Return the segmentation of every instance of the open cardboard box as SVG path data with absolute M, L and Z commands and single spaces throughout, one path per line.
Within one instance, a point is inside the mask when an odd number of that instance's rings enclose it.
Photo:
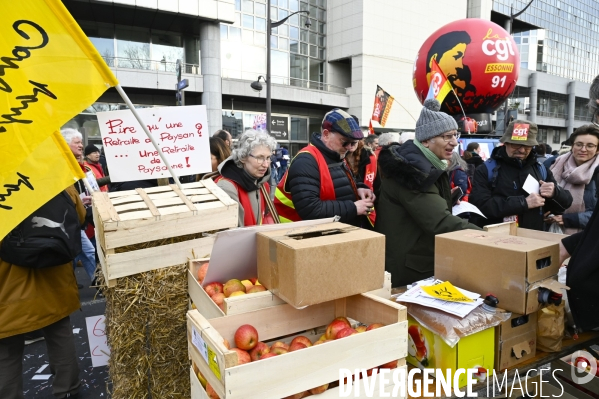
M 563 238 L 567 237 L 567 235 L 522 228 L 517 226 L 517 222 L 505 222 L 503 223 L 495 224 L 484 226 L 483 229 L 488 232 L 496 234 L 505 234 L 515 236 L 524 237 L 548 241 L 559 243 Z
M 514 314 L 507 320 L 496 327 L 495 370 L 500 371 L 506 369 L 530 359 L 536 355 L 537 313 L 535 312 L 528 315 Z
M 435 236 L 435 277 L 441 280 L 450 282 L 456 286 L 475 292 L 494 294 L 499 300 L 499 307 L 509 311 L 521 314 L 529 314 L 538 310 L 541 304 L 537 301 L 539 288 L 547 288 L 557 292 L 567 287 L 557 282 L 557 275 L 559 268 L 559 250 L 557 242 L 504 234 L 487 233 L 475 230 L 463 230 Z
M 260 232 L 257 237 L 258 261 L 258 278 L 261 283 L 278 296 L 294 307 L 299 308 L 350 296 L 382 288 L 380 283 L 384 280 L 385 264 L 385 236 L 368 230 L 336 222 L 314 226 L 309 226 L 302 228 L 291 227 L 284 230 Z
M 405 306 L 367 293 L 311 306 L 304 309 L 296 309 L 288 304 L 209 320 L 195 310 L 189 311 L 187 317 L 189 352 L 193 361 L 215 390 L 221 399 L 278 399 L 339 380 L 339 369 L 369 369 L 396 360 L 403 359 L 407 354 L 407 314 Z M 237 365 L 237 354 L 224 346 L 225 338 L 233 344 L 235 331 L 242 325 L 251 324 L 257 329 L 260 341 L 270 343 L 279 340 L 291 339 L 292 334 L 307 335 L 313 342 L 318 336 L 308 331 L 328 325 L 334 318 L 343 316 L 359 321 L 364 324 L 383 323 L 384 327 L 281 355 L 241 365 Z

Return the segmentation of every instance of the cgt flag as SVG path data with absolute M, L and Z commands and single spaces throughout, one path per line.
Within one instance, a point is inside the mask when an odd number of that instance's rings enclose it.
M 379 123 L 383 127 L 385 126 L 387 119 L 393 104 L 394 98 L 388 93 L 384 91 L 381 87 L 377 85 L 377 90 L 375 96 L 375 100 L 373 112 L 371 119 Z
M 4 1 L 0 18 L 0 122 L 0 157 L 2 163 L 0 177 L 0 239 L 31 213 L 68 186 L 84 176 L 68 147 L 58 132 L 61 126 L 91 104 L 108 88 L 118 84 L 117 80 L 60 0 Z
M 448 80 L 444 73 L 439 66 L 436 60 L 433 57 L 432 62 L 431 69 L 429 86 L 429 90 L 426 99 L 433 98 L 437 99 L 441 105 L 445 98 L 450 91 L 452 91 L 451 83 Z

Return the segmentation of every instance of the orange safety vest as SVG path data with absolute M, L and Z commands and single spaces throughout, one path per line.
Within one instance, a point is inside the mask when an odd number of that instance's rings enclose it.
M 467 191 L 465 192 L 460 200 L 461 201 L 469 202 L 469 196 L 471 192 L 472 188 L 472 184 L 470 179 L 467 175 L 467 183 L 468 181 Z M 454 182 L 454 180 L 455 170 L 453 170 L 450 175 L 450 189 L 452 189 L 457 186 Z
M 366 166 L 364 179 L 364 183 L 374 192 L 373 184 L 376 177 L 377 171 L 377 156 L 374 154 L 370 154 L 370 163 Z M 367 217 L 371 225 L 374 226 L 376 219 L 376 210 L 374 210 L 368 214 Z
M 300 221 L 301 219 L 294 206 L 291 195 L 291 192 L 286 189 L 287 176 L 291 167 L 291 163 L 278 185 L 275 193 L 274 204 L 280 219 L 281 223 Z M 336 198 L 333 182 L 327 163 L 322 154 L 314 145 L 310 144 L 300 150 L 296 156 L 302 153 L 310 153 L 316 160 L 320 175 L 320 199 L 323 201 L 335 200 Z
M 244 227 L 266 224 L 270 224 L 274 223 L 274 220 L 265 219 L 266 205 L 264 197 L 261 191 L 258 189 L 260 200 L 259 207 L 260 219 L 257 223 L 249 197 L 248 192 L 239 186 L 236 182 L 221 175 L 214 179 L 215 183 L 221 180 L 225 180 L 233 184 L 237 191 L 240 204 L 244 210 Z M 267 192 L 270 192 L 270 187 L 268 183 L 263 183 Z

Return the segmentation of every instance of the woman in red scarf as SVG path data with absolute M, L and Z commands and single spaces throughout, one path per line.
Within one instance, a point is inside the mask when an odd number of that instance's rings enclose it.
M 94 144 L 89 144 L 85 149 L 84 153 L 85 157 L 83 164 L 84 166 L 84 172 L 92 171 L 94 175 L 99 187 L 102 192 L 108 192 L 108 185 L 110 182 L 110 177 L 105 175 L 102 166 L 99 161 L 100 159 L 100 151 Z

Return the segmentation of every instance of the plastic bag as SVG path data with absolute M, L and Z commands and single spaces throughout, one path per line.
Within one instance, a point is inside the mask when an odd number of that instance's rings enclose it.
M 452 315 L 439 310 L 411 303 L 401 303 L 407 307 L 408 314 L 423 326 L 441 337 L 451 348 L 455 347 L 461 338 L 465 337 L 484 330 L 488 328 L 494 327 L 507 320 L 511 317 L 511 313 L 498 311 L 495 313 L 488 312 L 479 307 L 463 318 Z
M 550 224 L 549 229 L 548 231 L 552 233 L 563 234 L 564 234 L 564 232 L 561 226 L 556 222 L 554 222 Z
M 564 301 L 558 306 L 554 305 L 550 305 L 538 311 L 537 348 L 545 352 L 559 352 L 562 347 L 562 342 L 564 335 L 565 328 L 564 315 Z
M 567 290 L 563 289 L 561 291 L 564 304 L 564 307 L 566 324 L 571 327 L 577 332 L 577 329 L 570 309 L 568 301 Z M 567 267 L 560 267 L 558 274 L 558 281 L 565 285 L 566 283 L 567 271 Z

